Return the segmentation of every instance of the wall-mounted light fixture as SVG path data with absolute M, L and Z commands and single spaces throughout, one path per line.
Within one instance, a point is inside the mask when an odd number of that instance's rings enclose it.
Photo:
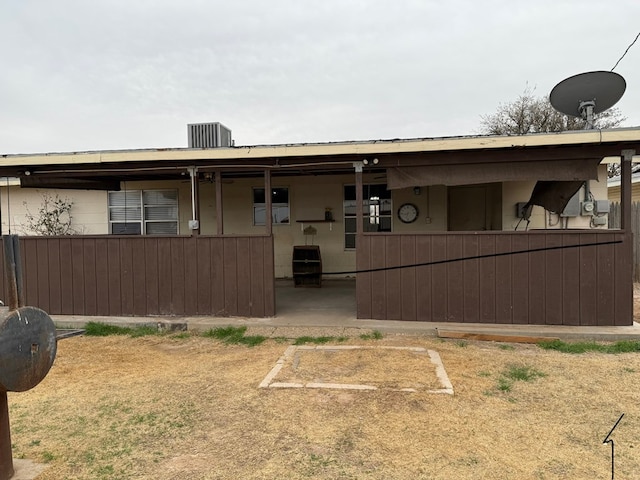
M 421 187 L 417 186 L 413 188 L 413 191 L 414 195 L 421 195 Z
M 379 162 L 378 158 L 373 158 L 372 160 L 366 159 L 365 158 L 362 162 L 365 166 L 371 164 L 377 165 Z

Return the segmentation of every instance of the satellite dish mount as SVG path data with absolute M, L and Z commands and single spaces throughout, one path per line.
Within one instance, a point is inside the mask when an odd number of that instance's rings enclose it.
M 580 103 L 579 107 L 579 111 L 582 117 L 585 121 L 585 129 L 589 130 L 594 128 L 594 110 L 596 103 L 594 99 L 589 101 L 585 101 Z
M 607 110 L 617 103 L 623 95 L 626 88 L 626 82 L 622 76 L 611 71 L 594 71 L 576 75 L 563 80 L 554 87 L 550 94 L 550 102 L 556 110 L 566 115 L 583 118 L 585 122 L 585 129 L 594 129 L 594 115 Z

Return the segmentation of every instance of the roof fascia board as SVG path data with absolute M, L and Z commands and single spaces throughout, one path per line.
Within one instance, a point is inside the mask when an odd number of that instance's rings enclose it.
M 319 144 L 302 144 L 205 149 L 162 149 L 40 154 L 30 155 L 7 155 L 0 157 L 0 167 L 10 167 L 19 164 L 23 166 L 50 165 L 63 165 L 171 161 L 230 160 L 264 159 L 294 157 L 320 157 L 324 156 L 394 154 L 400 153 L 508 149 L 534 147 L 549 147 L 626 142 L 640 142 L 640 128 L 628 129 L 596 130 L 515 136 L 487 136 L 405 140 L 395 140 L 367 142 L 354 142 Z

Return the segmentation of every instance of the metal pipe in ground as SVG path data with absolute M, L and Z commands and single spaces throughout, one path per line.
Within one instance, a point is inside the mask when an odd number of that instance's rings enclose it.
M 3 391 L 0 391 L 0 480 L 7 480 L 14 476 L 14 471 L 11 444 L 7 392 Z

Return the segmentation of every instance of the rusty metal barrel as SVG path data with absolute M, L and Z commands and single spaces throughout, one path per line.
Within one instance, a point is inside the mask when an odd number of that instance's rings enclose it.
M 52 366 L 56 354 L 57 346 L 55 325 L 47 313 L 37 308 L 25 306 L 10 312 L 4 320 L 0 320 L 0 391 L 22 392 L 33 388 L 43 380 Z

